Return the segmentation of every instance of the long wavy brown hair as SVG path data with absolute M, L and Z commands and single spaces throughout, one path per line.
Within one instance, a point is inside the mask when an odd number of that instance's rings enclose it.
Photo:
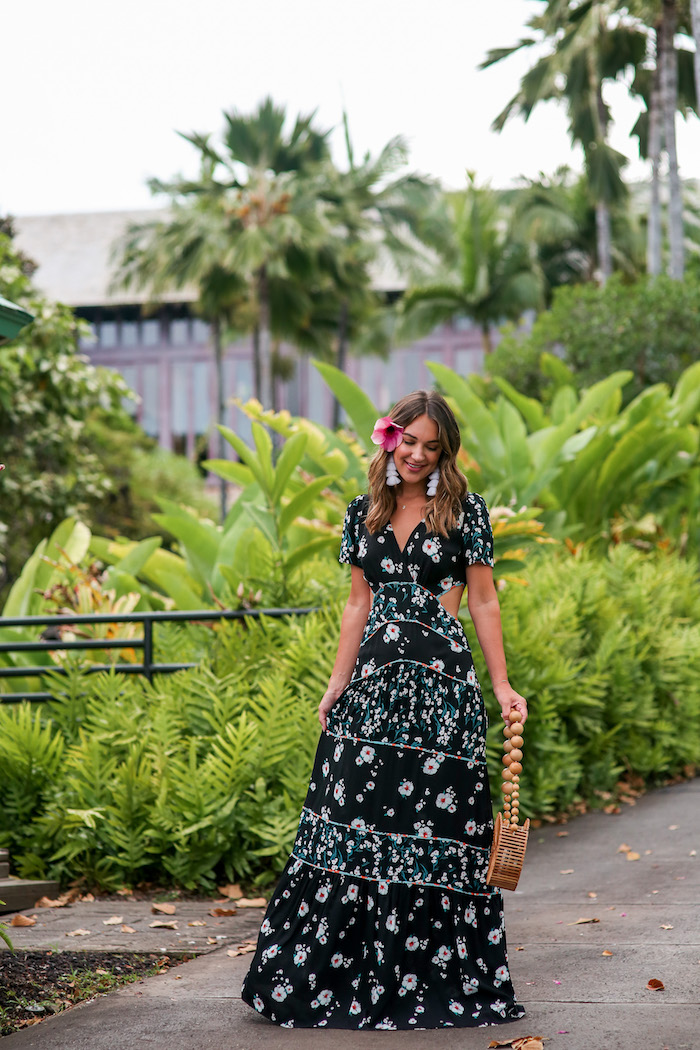
M 438 436 L 442 449 L 438 463 L 440 474 L 435 497 L 426 497 L 425 521 L 428 531 L 445 535 L 454 527 L 461 510 L 461 502 L 468 490 L 467 480 L 456 464 L 461 442 L 459 427 L 452 411 L 443 397 L 435 391 L 417 390 L 400 399 L 390 413 L 390 418 L 404 429 L 420 416 L 426 415 L 438 425 Z M 365 525 L 371 534 L 385 527 L 396 509 L 397 497 L 403 485 L 392 487 L 386 485 L 386 467 L 390 454 L 380 448 L 371 460 L 368 472 L 370 505 Z

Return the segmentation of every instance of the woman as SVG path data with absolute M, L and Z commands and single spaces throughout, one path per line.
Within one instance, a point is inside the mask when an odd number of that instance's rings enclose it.
M 399 400 L 390 417 L 378 421 L 371 439 L 381 446 L 369 465 L 369 496 L 358 496 L 347 508 L 339 560 L 352 566 L 351 590 L 343 615 L 337 658 L 319 712 L 322 732 L 294 849 L 269 905 L 252 965 L 243 985 L 243 1000 L 276 1023 L 289 1027 L 412 1029 L 486 1025 L 511 1021 L 525 1014 L 514 995 L 507 964 L 501 894 L 485 884 L 493 824 L 485 758 L 486 715 L 466 637 L 456 616 L 466 582 L 468 606 L 504 718 L 515 708 L 525 722 L 527 703 L 508 683 L 498 602 L 492 576 L 492 535 L 484 500 L 471 492 L 456 463 L 461 439 L 454 415 L 441 395 L 419 390 Z

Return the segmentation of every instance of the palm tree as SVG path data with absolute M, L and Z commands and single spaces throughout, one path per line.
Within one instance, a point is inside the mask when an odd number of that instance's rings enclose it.
M 389 261 L 399 275 L 414 277 L 425 274 L 425 256 L 429 246 L 446 238 L 445 222 L 433 221 L 439 194 L 435 181 L 413 172 L 402 172 L 408 160 L 408 145 L 402 136 L 393 137 L 375 157 L 367 153 L 359 164 L 355 159 L 346 111 L 343 120 L 347 155 L 347 168 L 344 172 L 328 165 L 325 184 L 320 189 L 320 194 L 331 207 L 331 223 L 343 232 L 341 258 L 356 280 L 345 284 L 346 294 L 341 295 L 338 316 L 336 365 L 341 371 L 345 370 L 348 347 L 352 343 L 356 350 L 379 352 L 387 349 L 391 338 L 392 324 L 386 310 L 382 310 L 377 295 L 371 292 L 371 267 Z M 334 404 L 334 426 L 339 426 L 341 406 L 336 398 Z
M 217 422 L 223 425 L 225 418 L 223 367 L 223 333 L 236 324 L 237 317 L 245 305 L 247 293 L 246 281 L 238 274 L 221 265 L 226 229 L 208 199 L 200 197 L 186 202 L 174 202 L 168 217 L 129 225 L 120 241 L 114 246 L 113 257 L 115 272 L 112 284 L 113 289 L 135 287 L 147 290 L 154 303 L 167 291 L 194 288 L 198 294 L 197 311 L 211 326 L 215 363 L 217 398 Z M 222 478 L 220 489 L 220 509 L 222 521 L 226 513 L 226 483 Z M 218 432 L 218 456 L 223 459 L 226 447 L 223 436 Z
M 631 90 L 643 99 L 646 109 L 633 129 L 640 141 L 640 153 L 651 161 L 652 169 L 648 235 L 648 270 L 652 276 L 661 272 L 662 232 L 660 190 L 660 166 L 662 151 L 666 152 L 668 163 L 669 201 L 668 211 L 669 275 L 681 280 L 684 273 L 683 199 L 677 152 L 675 118 L 679 109 L 684 117 L 691 111 L 697 111 L 697 93 L 693 71 L 694 56 L 690 50 L 678 45 L 677 32 L 688 34 L 690 29 L 690 12 L 686 3 L 675 0 L 628 0 L 623 6 L 645 29 L 649 37 L 647 61 L 637 71 Z
M 197 179 L 149 180 L 153 194 L 169 196 L 170 206 L 168 218 L 130 226 L 115 252 L 116 270 L 115 285 L 145 287 L 155 300 L 165 291 L 190 286 L 197 290 L 200 312 L 212 325 L 217 374 L 217 421 L 223 422 L 224 398 L 222 366 L 222 339 L 229 328 L 252 330 L 255 394 L 264 405 L 274 405 L 272 330 L 286 334 L 291 328 L 303 329 L 311 304 L 301 281 L 313 270 L 316 251 L 332 237 L 318 202 L 312 175 L 320 164 L 328 159 L 327 135 L 312 126 L 313 116 L 298 117 L 289 134 L 284 132 L 286 112 L 267 98 L 250 118 L 233 111 L 226 114 L 222 146 L 214 146 L 209 135 L 183 135 L 200 153 L 200 170 Z M 225 491 L 222 486 L 222 514 L 225 510 Z M 283 304 L 274 318 L 273 304 Z M 225 454 L 220 437 L 220 456 Z
M 549 100 L 561 100 L 566 104 L 571 139 L 582 147 L 588 183 L 596 214 L 598 267 L 600 280 L 604 282 L 612 271 L 611 209 L 625 198 L 627 191 L 620 172 L 627 160 L 608 143 L 611 114 L 603 96 L 603 82 L 620 76 L 628 68 L 637 64 L 645 54 L 646 40 L 643 33 L 623 24 L 610 27 L 610 16 L 616 6 L 613 0 L 587 0 L 576 5 L 569 0 L 547 0 L 545 12 L 532 18 L 528 24 L 538 35 L 521 40 L 515 47 L 492 50 L 480 68 L 486 68 L 523 48 L 546 44 L 550 50 L 523 76 L 519 90 L 494 122 L 494 129 L 500 131 L 511 116 L 518 114 L 527 120 L 536 105 Z
M 498 194 L 487 187 L 477 187 L 474 173 L 469 173 L 466 192 L 450 196 L 454 225 L 453 241 L 443 274 L 432 283 L 409 288 L 401 304 L 402 312 L 418 331 L 426 331 L 457 316 L 469 316 L 481 327 L 484 351 L 492 350 L 491 327 L 506 318 L 518 320 L 527 309 L 542 306 L 544 289 L 542 274 L 530 244 L 514 235 L 514 229 L 503 221 L 503 208 Z

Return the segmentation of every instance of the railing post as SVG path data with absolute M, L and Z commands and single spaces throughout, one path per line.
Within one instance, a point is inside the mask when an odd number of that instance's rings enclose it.
M 152 682 L 153 646 L 153 621 L 149 618 L 144 619 L 144 638 L 143 657 L 144 673 L 149 682 Z

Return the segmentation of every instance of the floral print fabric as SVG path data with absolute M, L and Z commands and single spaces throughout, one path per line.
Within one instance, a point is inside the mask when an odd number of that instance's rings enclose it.
M 329 714 L 327 731 L 322 733 L 292 855 L 268 907 L 255 956 L 243 987 L 243 1001 L 281 1026 L 404 1030 L 497 1024 L 524 1016 L 516 1001 L 508 969 L 501 894 L 485 883 L 493 827 L 485 755 L 486 714 L 467 639 L 459 622 L 444 610 L 437 597 L 466 580 L 466 566 L 478 561 L 493 565 L 493 542 L 483 498 L 468 493 L 458 525 L 448 537 L 428 535 L 422 521 L 400 551 L 390 526 L 371 536 L 364 526 L 369 498 L 359 496 L 347 509 L 339 560 L 361 566 L 374 595 L 352 679 Z

